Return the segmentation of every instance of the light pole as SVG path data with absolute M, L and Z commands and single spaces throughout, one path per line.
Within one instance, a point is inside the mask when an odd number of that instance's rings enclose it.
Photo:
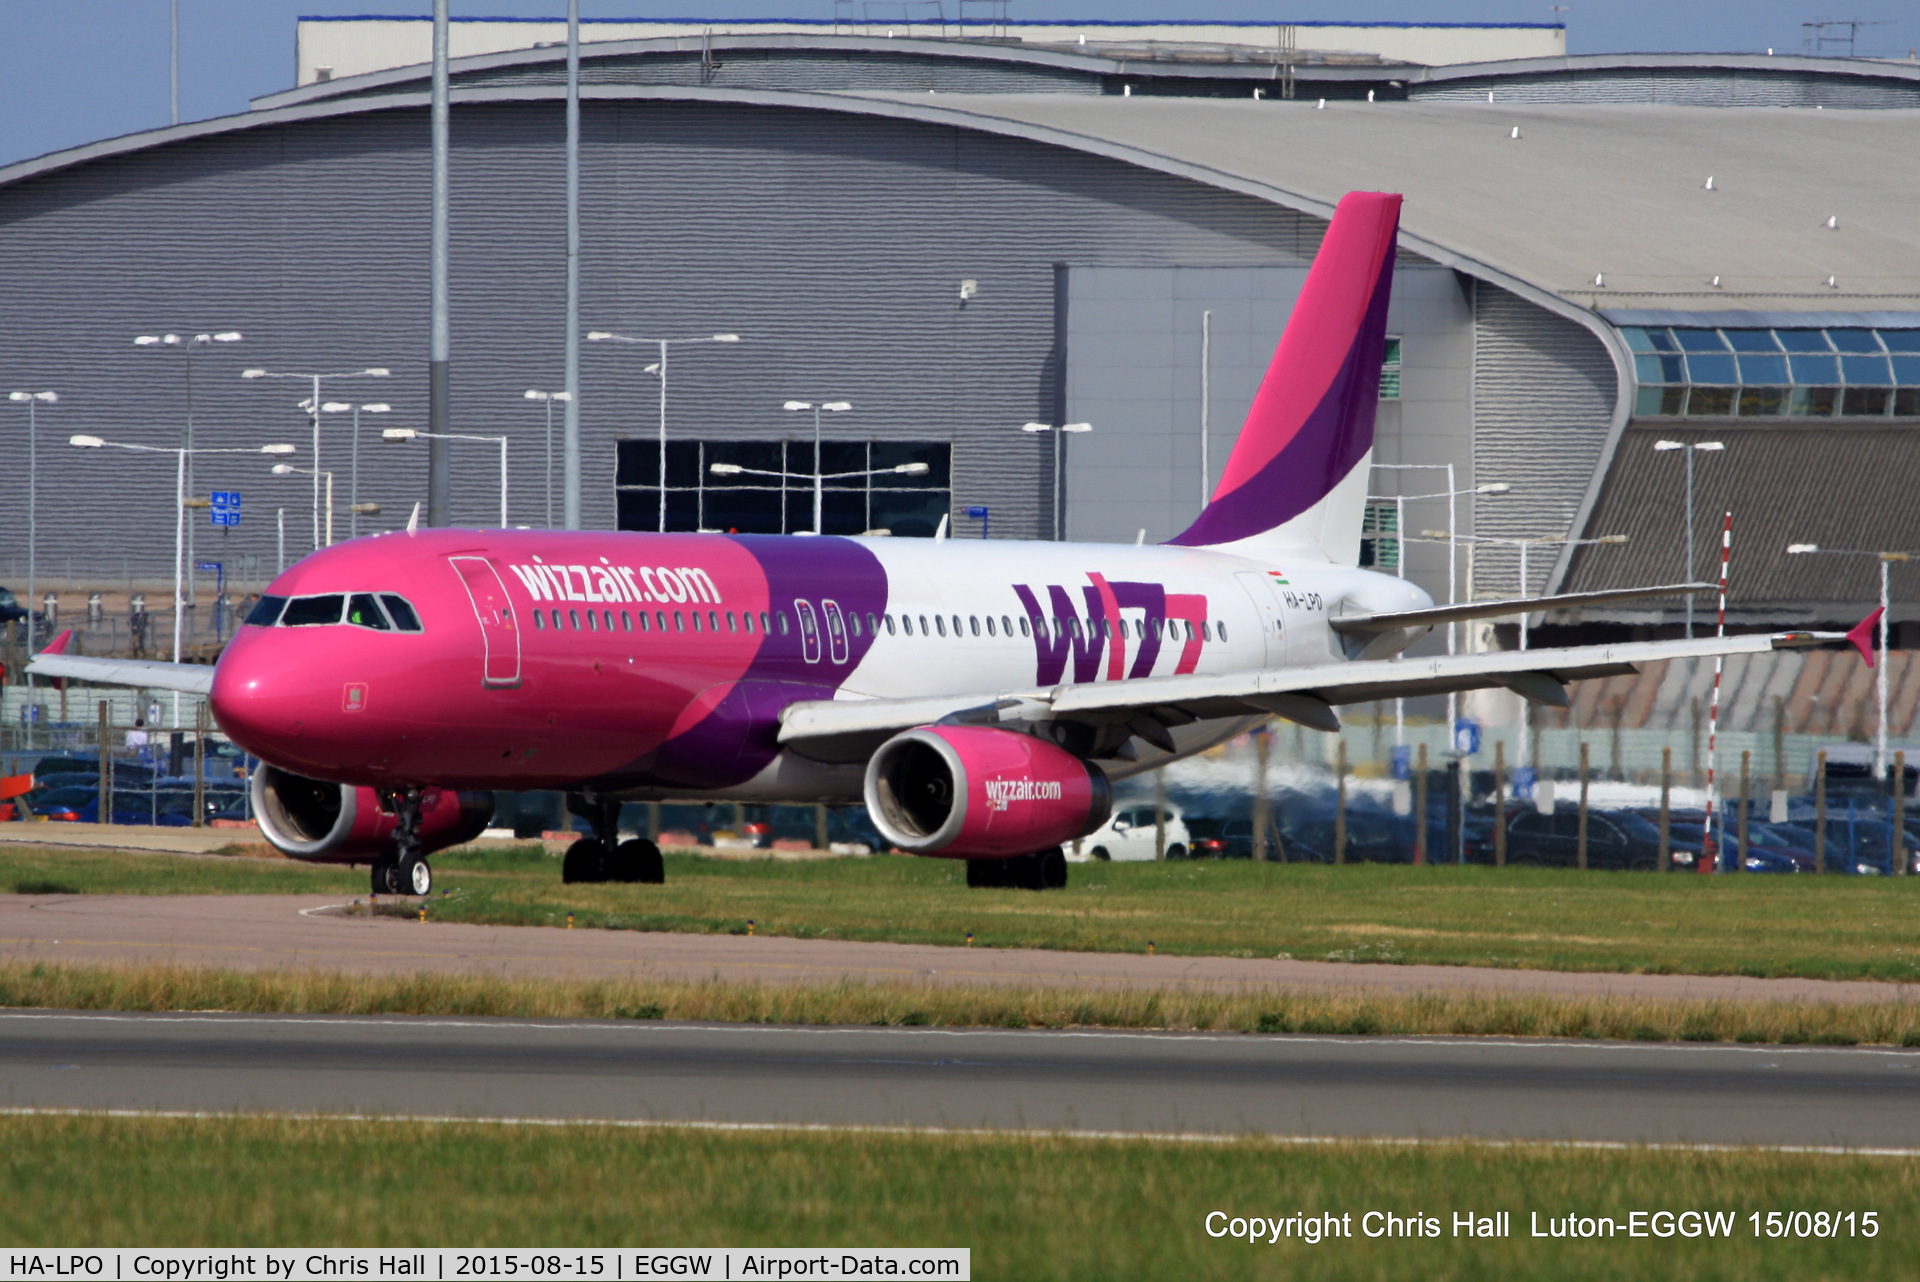
M 390 370 L 384 367 L 369 367 L 362 370 L 321 373 L 281 372 L 255 368 L 241 371 L 241 379 L 251 380 L 263 378 L 308 380 L 311 384 L 310 400 L 301 403 L 300 408 L 308 410 L 312 422 L 313 504 L 313 540 L 316 551 L 321 545 L 320 498 L 320 428 L 322 408 L 322 386 L 324 381 L 342 378 L 364 377 L 385 378 L 390 376 Z
M 1084 422 L 1057 425 L 1035 422 L 1023 424 L 1021 430 L 1028 434 L 1052 433 L 1054 445 L 1053 474 L 1053 541 L 1063 541 L 1063 518 L 1061 498 L 1063 486 L 1062 463 L 1062 439 L 1066 433 L 1080 434 L 1093 431 L 1092 424 Z
M 317 486 L 324 477 L 325 495 L 325 546 L 331 547 L 333 539 L 334 473 L 330 470 L 305 469 L 286 464 L 276 464 L 269 470 L 275 476 L 300 475 L 309 475 L 314 477 Z
M 814 534 L 823 534 L 823 463 L 821 453 L 821 412 L 848 412 L 853 408 L 848 401 L 816 402 L 790 400 L 783 403 L 783 409 L 790 412 L 812 411 L 814 422 L 814 505 Z M 845 473 L 836 476 L 851 476 L 855 473 Z
M 1685 451 L 1685 514 L 1686 582 L 1694 581 L 1695 549 L 1694 516 L 1694 474 L 1696 453 L 1724 451 L 1724 442 L 1714 441 L 1687 443 L 1665 439 L 1654 442 L 1654 452 Z M 1693 616 L 1694 612 L 1693 599 L 1690 593 L 1685 600 L 1685 636 L 1690 639 L 1694 636 Z
M 1882 779 L 1886 777 L 1887 755 L 1888 679 L 1886 662 L 1888 649 L 1889 568 L 1892 563 L 1907 563 L 1917 554 L 1906 551 L 1881 551 L 1877 552 L 1823 548 L 1818 544 L 1798 543 L 1787 546 L 1786 553 L 1793 555 L 1811 554 L 1877 558 L 1879 565 L 1879 608 L 1877 632 L 1877 646 L 1878 654 L 1876 688 L 1878 711 L 1878 728 L 1876 740 L 1876 776 Z M 1904 788 L 1904 779 L 1898 785 Z
M 1461 496 L 1496 495 L 1509 493 L 1511 488 L 1507 483 L 1492 482 L 1465 489 L 1457 488 L 1455 464 L 1376 464 L 1374 468 L 1384 470 L 1444 470 L 1447 478 L 1447 490 L 1430 494 L 1412 495 L 1395 495 L 1397 559 L 1404 565 L 1405 551 L 1404 505 L 1408 502 L 1446 499 L 1448 507 L 1447 539 L 1450 544 L 1458 541 L 1456 499 Z M 1449 546 L 1448 561 L 1448 605 L 1457 604 L 1457 555 Z M 1458 693 L 1450 691 L 1447 696 L 1447 743 L 1452 744 L 1458 713 Z M 1396 745 L 1404 744 L 1404 699 L 1396 698 Z M 1447 626 L 1447 651 L 1449 655 L 1457 653 L 1457 623 L 1450 621 Z
M 358 437 L 361 413 L 382 414 L 391 412 L 391 405 L 381 402 L 363 404 L 336 402 L 327 402 L 321 407 L 324 413 L 343 413 L 351 411 L 353 415 L 349 496 L 350 526 L 350 538 L 358 537 L 357 521 L 363 507 L 358 499 Z
M 821 481 L 828 479 L 838 480 L 886 475 L 926 475 L 931 470 L 925 462 L 910 462 L 886 468 L 823 474 L 819 471 L 817 451 L 814 473 L 795 473 L 748 468 L 740 465 L 718 462 L 710 464 L 710 474 L 722 476 L 743 475 L 773 478 L 784 481 L 811 480 L 815 483 L 815 520 L 813 534 L 824 534 L 821 519 Z
M 177 455 L 176 490 L 176 531 L 174 565 L 174 607 L 172 661 L 177 664 L 181 661 L 182 638 L 181 634 L 184 582 L 186 486 L 188 455 L 193 454 L 258 454 L 285 456 L 295 453 L 296 447 L 290 444 L 273 444 L 252 448 L 213 448 L 195 449 L 162 447 L 107 441 L 95 435 L 70 435 L 68 445 L 80 448 L 114 448 L 141 453 Z M 175 728 L 179 728 L 179 695 L 176 690 L 174 697 Z
M 404 442 L 418 439 L 431 440 L 438 439 L 498 443 L 500 450 L 500 526 L 504 529 L 508 527 L 509 520 L 508 501 L 508 436 L 490 436 L 454 433 L 434 433 L 405 428 L 392 428 L 382 431 L 382 439 L 388 442 Z
M 197 351 L 211 348 L 213 344 L 229 344 L 242 342 L 243 336 L 239 331 L 221 331 L 184 335 L 173 332 L 156 335 L 138 335 L 133 340 L 135 347 L 179 351 L 184 359 L 186 413 L 181 447 L 190 451 L 194 450 L 193 393 L 191 372 L 193 358 Z M 188 526 L 186 547 L 188 600 L 193 602 L 197 597 L 195 578 L 197 562 L 193 552 L 194 527 Z M 191 494 L 195 486 L 191 462 L 189 458 L 186 490 Z
M 1519 586 L 1518 597 L 1525 600 L 1531 592 L 1528 571 L 1528 550 L 1530 546 L 1555 546 L 1622 545 L 1630 541 L 1626 535 L 1608 535 L 1589 539 L 1557 538 L 1552 537 L 1522 538 L 1487 536 L 1467 536 L 1456 540 L 1472 544 L 1489 544 L 1517 547 L 1519 555 L 1518 570 Z M 1523 698 L 1521 704 L 1521 735 L 1526 764 L 1538 768 L 1527 746 L 1530 741 L 1531 702 Z M 1520 616 L 1517 648 L 1523 651 L 1529 649 L 1528 613 Z M 1457 537 L 1438 530 L 1424 530 L 1420 541 L 1453 542 Z
M 613 341 L 632 344 L 655 345 L 659 348 L 659 360 L 655 365 L 646 367 L 646 372 L 657 374 L 660 386 L 659 405 L 659 502 L 658 531 L 665 533 L 667 519 L 667 381 L 669 349 L 673 346 L 697 343 L 739 343 L 740 335 L 732 333 L 718 333 L 708 336 L 678 339 L 656 339 L 628 336 L 605 331 L 590 331 L 587 336 L 589 342 Z
M 9 401 L 26 403 L 29 415 L 29 494 L 28 511 L 29 545 L 27 632 L 27 650 L 30 655 L 34 649 L 34 626 L 37 585 L 37 435 L 36 413 L 37 405 L 58 403 L 58 395 L 53 390 L 37 392 L 14 391 L 9 394 Z
M 546 487 L 545 500 L 546 528 L 553 529 L 553 424 L 552 409 L 554 402 L 570 405 L 572 398 L 571 393 L 566 391 L 550 392 L 529 388 L 524 394 L 524 399 L 542 402 L 546 405 L 546 439 L 545 443 Z

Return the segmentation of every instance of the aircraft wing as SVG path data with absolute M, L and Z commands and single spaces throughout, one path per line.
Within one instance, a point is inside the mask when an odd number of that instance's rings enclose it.
M 1166 746 L 1166 728 L 1206 719 L 1273 714 L 1327 731 L 1340 728 L 1335 706 L 1383 699 L 1499 687 L 1509 688 L 1536 702 L 1565 707 L 1568 681 L 1635 672 L 1646 662 L 1810 647 L 1844 639 L 1841 633 L 1789 632 L 1589 646 L 1341 662 L 1213 675 L 1193 674 L 938 698 L 813 701 L 793 704 L 784 713 L 778 739 L 802 752 L 841 759 L 893 732 L 939 721 L 981 722 L 1069 718 L 1107 724 L 1124 723 L 1156 746 Z
M 1714 585 L 1706 583 L 1684 583 L 1661 586 L 1613 589 L 1541 597 L 1472 602 L 1437 606 L 1420 610 L 1330 617 L 1327 624 L 1337 632 L 1348 633 L 1382 632 L 1415 627 L 1426 628 L 1451 622 L 1500 617 L 1658 597 L 1666 597 L 1713 590 Z
M 105 684 L 203 694 L 210 692 L 215 670 L 211 665 L 178 664 L 169 662 L 80 656 L 64 653 L 72 635 L 69 629 L 56 636 L 45 649 L 30 660 L 25 671 L 36 676 L 85 680 Z

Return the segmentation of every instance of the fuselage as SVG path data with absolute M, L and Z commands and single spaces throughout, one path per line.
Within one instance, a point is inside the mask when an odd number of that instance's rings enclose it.
M 249 751 L 287 771 L 349 785 L 514 789 L 589 787 L 609 795 L 848 799 L 860 795 L 859 766 L 802 760 L 776 742 L 782 710 L 799 701 L 1005 693 L 1089 682 L 1122 682 L 1181 673 L 1220 673 L 1340 660 L 1343 645 L 1326 621 L 1333 612 L 1422 609 L 1431 599 L 1407 581 L 1312 558 L 1269 564 L 1215 550 L 1157 546 L 862 538 L 435 529 L 362 538 L 311 554 L 272 582 L 259 623 L 242 626 L 219 662 L 211 695 L 220 726 Z M 1204 728 L 1183 738 L 1183 751 L 1208 741 Z

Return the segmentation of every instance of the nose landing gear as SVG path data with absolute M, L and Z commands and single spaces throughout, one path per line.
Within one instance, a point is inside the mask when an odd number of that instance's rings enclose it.
M 421 792 L 416 787 L 383 794 L 382 800 L 392 809 L 397 821 L 394 837 L 396 853 L 375 858 L 371 868 L 372 894 L 427 896 L 432 889 L 432 871 L 420 849 Z
M 656 844 L 646 839 L 619 840 L 618 831 L 619 803 L 588 794 L 569 794 L 568 810 L 589 820 L 595 835 L 575 841 L 569 848 L 563 860 L 562 881 L 569 884 L 611 882 L 664 884 L 663 860 Z

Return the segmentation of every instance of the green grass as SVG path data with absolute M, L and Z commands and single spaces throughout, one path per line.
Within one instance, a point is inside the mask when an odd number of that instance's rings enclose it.
M 575 926 L 738 934 L 747 931 L 797 937 L 961 945 L 971 932 L 977 946 L 1158 953 L 1610 971 L 1915 981 L 1920 972 L 1920 878 L 1665 875 L 1486 867 L 1314 866 L 1200 862 L 1075 865 L 1062 892 L 969 891 L 955 861 L 893 857 L 812 861 L 726 860 L 670 852 L 666 886 L 561 884 L 557 860 L 530 846 L 483 852 L 450 851 L 434 858 L 440 889 L 428 907 L 432 920 L 559 926 L 573 913 Z M 66 849 L 0 847 L 0 886 L 60 885 L 82 893 L 245 893 L 299 891 L 365 896 L 365 873 L 265 859 L 194 859 Z
M 1218 1144 L 1075 1139 L 1056 1136 L 758 1132 L 237 1118 L 197 1119 L 16 1116 L 0 1118 L 0 1240 L 8 1246 L 836 1246 L 969 1246 L 977 1279 L 1493 1278 L 1911 1277 L 1915 1223 L 1920 1214 L 1920 1161 L 1751 1151 L 1580 1150 L 1462 1144 L 1298 1146 L 1247 1138 Z M 1738 1230 L 1731 1239 L 1533 1239 L 1528 1213 L 1625 1217 L 1629 1212 L 1692 1208 L 1736 1211 Z M 1256 1245 L 1207 1237 L 1203 1224 L 1213 1209 L 1242 1215 L 1352 1214 L 1354 1238 Z M 1877 1210 L 1882 1227 L 1877 1238 L 1756 1240 L 1745 1217 L 1752 1210 Z M 1441 1220 L 1443 1237 L 1366 1240 L 1357 1230 L 1365 1211 L 1418 1212 Z M 1453 1211 L 1509 1211 L 1515 1236 L 1501 1240 L 1450 1236 Z
M 1920 1005 L 1896 1002 L 1851 1004 L 1760 1001 L 1663 1000 L 1457 993 L 1375 994 L 1348 992 L 1161 990 L 842 981 L 810 983 L 703 981 L 510 979 L 484 975 L 383 976 L 311 971 L 230 971 L 159 965 L 103 967 L 0 962 L 0 1007 L 138 1011 L 205 1010 L 248 1012 L 685 1020 L 772 1024 L 1210 1030 L 1257 1034 L 1440 1035 L 1920 1047 Z
M 548 864 L 441 856 L 442 885 L 455 893 L 430 907 L 430 915 L 452 920 L 540 925 L 562 924 L 570 911 L 579 927 L 743 933 L 750 918 L 759 934 L 958 945 L 972 932 L 976 946 L 1145 953 L 1240 956 L 1609 971 L 1920 980 L 1920 879 L 1665 875 L 1512 868 L 1270 865 L 1242 861 L 1074 865 L 1064 892 L 969 891 L 955 861 L 890 857 L 803 862 L 733 861 L 670 853 L 667 886 L 562 886 Z

